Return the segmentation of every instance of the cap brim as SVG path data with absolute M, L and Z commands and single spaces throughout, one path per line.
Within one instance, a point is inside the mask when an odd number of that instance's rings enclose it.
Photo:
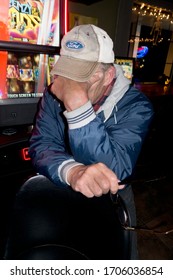
M 85 82 L 91 77 L 98 67 L 100 63 L 82 60 L 71 58 L 64 56 L 60 56 L 58 60 L 54 66 L 51 72 L 51 75 L 59 75 L 76 81 L 81 82 Z

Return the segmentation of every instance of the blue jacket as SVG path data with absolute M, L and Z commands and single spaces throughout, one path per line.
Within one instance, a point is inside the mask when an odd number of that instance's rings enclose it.
M 37 116 L 36 121 L 30 141 L 29 155 L 32 159 L 32 162 L 38 173 L 44 175 L 56 184 L 60 186 L 65 186 L 67 185 L 62 174 L 66 165 L 76 162 L 87 165 L 100 162 L 106 164 L 110 169 L 114 171 L 120 180 L 122 180 L 131 175 L 136 163 L 144 140 L 146 136 L 152 119 L 153 113 L 152 105 L 145 95 L 129 84 L 129 82 L 124 76 L 119 67 L 115 65 L 117 69 L 116 81 L 110 94 L 97 112 L 94 112 L 93 107 L 89 101 L 84 107 L 71 112 L 66 112 L 62 103 L 53 96 L 48 88 L 46 88 L 40 103 L 40 107 Z

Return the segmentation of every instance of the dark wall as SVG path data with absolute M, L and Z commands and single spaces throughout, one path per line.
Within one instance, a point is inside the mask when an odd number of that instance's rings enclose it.
M 168 51 L 170 42 L 168 39 L 171 38 L 171 31 L 162 29 L 161 32 L 159 39 L 162 37 L 164 39 L 160 42 L 159 42 L 155 45 L 151 42 L 140 42 L 139 47 L 143 46 L 147 46 L 148 48 L 148 52 L 144 58 L 142 58 L 138 59 L 140 65 L 144 65 L 145 66 L 141 68 L 136 70 L 135 75 L 136 80 L 141 81 L 153 82 L 157 82 L 161 78 L 159 77 L 163 75 L 167 56 Z M 142 25 L 144 26 L 141 26 L 141 33 L 140 38 L 144 39 L 148 38 L 152 39 L 150 34 L 151 28 L 151 27 Z

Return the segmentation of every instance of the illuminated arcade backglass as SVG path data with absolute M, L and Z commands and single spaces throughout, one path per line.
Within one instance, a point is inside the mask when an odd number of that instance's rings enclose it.
M 9 33 L 9 41 L 20 41 L 37 44 L 59 46 L 59 34 L 60 30 L 59 21 L 59 0 L 55 1 L 43 1 L 39 0 L 35 1 L 29 0 L 21 0 L 17 1 L 15 0 L 5 1 L 9 2 L 8 17 L 9 15 L 7 24 Z

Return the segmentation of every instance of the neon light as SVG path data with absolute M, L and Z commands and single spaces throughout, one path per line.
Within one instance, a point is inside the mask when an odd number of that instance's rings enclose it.
M 145 55 L 146 57 L 146 55 L 148 52 L 148 47 L 146 46 L 142 46 L 138 48 L 137 53 L 137 58 L 143 58 Z
M 9 4 L 9 0 L 5 0 L 4 2 L 3 0 L 3 4 L 0 10 L 0 40 L 7 41 L 9 40 L 9 34 L 7 29 L 8 19 L 8 14 Z M 7 65 L 8 53 L 5 51 L 0 52 L 0 63 L 1 67 L 0 80 L 0 99 L 5 98 L 6 98 L 7 94 L 6 89 L 6 81 Z
M 65 27 L 64 25 L 65 29 L 65 35 L 68 31 L 68 0 L 65 0 L 65 2 L 64 6 L 65 4 L 64 9 L 64 19 L 65 19 L 64 23 Z
M 28 153 L 28 148 L 23 148 L 21 151 L 22 159 L 25 161 L 31 160 L 31 159 Z

